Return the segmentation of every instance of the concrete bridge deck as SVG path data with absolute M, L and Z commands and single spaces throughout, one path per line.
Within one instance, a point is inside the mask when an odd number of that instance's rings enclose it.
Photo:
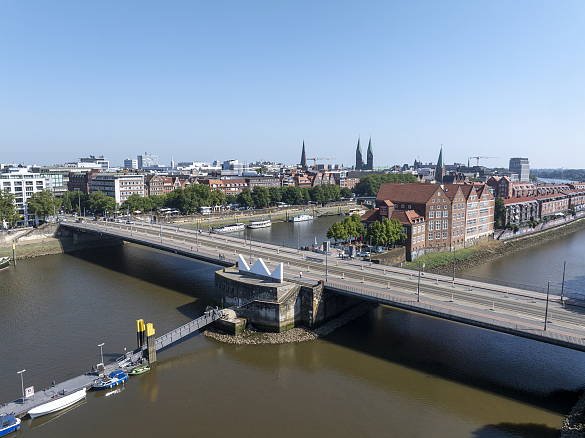
M 326 281 L 325 287 L 337 293 L 357 296 L 391 306 L 503 332 L 584 351 L 585 325 L 585 307 L 564 303 L 558 295 L 551 295 L 548 304 L 548 323 L 545 331 L 546 294 L 538 291 L 510 288 L 491 284 L 448 277 L 432 274 L 422 276 L 420 282 L 420 301 L 417 301 L 418 280 L 417 273 L 410 270 L 369 264 L 365 262 L 327 258 L 323 254 L 302 252 L 296 249 L 258 242 L 250 242 L 231 235 L 211 235 L 184 228 L 145 224 L 130 225 L 99 222 L 62 224 L 70 229 L 119 237 L 125 240 L 223 266 L 235 264 L 238 252 L 244 255 L 247 260 L 251 251 L 253 260 L 261 256 L 270 267 L 283 261 L 285 277 L 299 279 L 301 270 L 303 281 L 311 282 Z M 327 277 L 324 271 L 327 264 Z

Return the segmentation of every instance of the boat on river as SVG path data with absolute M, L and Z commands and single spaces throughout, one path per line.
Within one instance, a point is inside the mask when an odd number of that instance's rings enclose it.
M 8 268 L 10 263 L 10 257 L 6 256 L 7 257 L 1 257 L 0 260 L 0 271 Z
M 229 224 L 222 226 L 214 227 L 213 226 L 211 231 L 214 233 L 219 233 L 219 234 L 231 232 L 243 231 L 245 228 L 245 224 L 243 223 L 232 223 L 234 224 Z
M 256 220 L 250 220 L 248 224 L 248 228 L 255 229 L 269 227 L 271 226 L 271 221 L 272 220 L 263 218 L 264 219 Z
M 86 397 L 86 387 L 79 390 L 70 394 L 65 395 L 65 394 L 56 396 L 53 400 L 31 409 L 28 413 L 32 419 L 55 412 L 68 407 L 78 402 Z
M 147 372 L 150 371 L 150 366 L 146 365 L 142 366 L 135 368 L 129 372 L 129 375 L 139 375 Z
M 293 222 L 299 222 L 313 220 L 314 218 L 313 216 L 305 214 L 302 214 L 292 217 L 290 221 Z
M 128 375 L 122 370 L 118 370 L 110 373 L 109 375 L 95 380 L 93 385 L 94 389 L 99 390 L 110 388 L 124 382 L 128 379 Z
M 9 415 L 0 416 L 0 436 L 4 436 L 19 429 L 22 421 L 11 414 L 7 414 Z

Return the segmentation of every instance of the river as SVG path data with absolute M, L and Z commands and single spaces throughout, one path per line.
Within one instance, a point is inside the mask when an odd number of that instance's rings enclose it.
M 101 437 L 105 436 L 178 437 L 236 435 L 242 437 L 356 436 L 429 437 L 554 437 L 585 384 L 583 353 L 381 306 L 321 339 L 299 344 L 248 346 L 226 345 L 199 334 L 157 354 L 158 362 L 150 373 L 135 377 L 112 392 L 88 392 L 87 401 L 64 414 L 23 421 L 20 436 L 65 437 Z M 17 371 L 24 369 L 24 386 L 41 390 L 52 383 L 83 373 L 100 361 L 100 343 L 104 343 L 104 361 L 109 362 L 135 346 L 135 319 L 153 322 L 158 336 L 202 314 L 206 306 L 222 295 L 213 287 L 213 273 L 217 267 L 132 244 L 23 260 L 0 274 L 0 401 L 9 401 L 21 395 L 21 383 Z M 322 242 L 327 227 L 338 218 L 332 217 L 301 224 L 277 223 L 270 229 L 253 231 L 253 238 L 296 246 Z M 539 251 L 541 264 L 547 262 L 549 252 Z M 498 276 L 496 266 L 489 273 Z M 584 231 L 572 236 L 585 237 Z

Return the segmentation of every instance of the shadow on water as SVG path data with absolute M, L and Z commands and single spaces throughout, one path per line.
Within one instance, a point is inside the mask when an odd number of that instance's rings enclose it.
M 381 307 L 360 317 L 325 337 L 325 341 L 431 375 L 564 415 L 568 414 L 582 393 L 583 388 L 575 385 L 583 386 L 579 377 L 583 372 L 583 353 L 535 341 L 391 308 Z
M 560 437 L 560 430 L 556 428 L 550 427 L 544 424 L 526 423 L 528 424 L 504 423 L 486 425 L 475 431 L 472 436 L 475 438 L 493 438 L 494 436 L 498 436 L 498 432 L 510 436 L 521 438 L 555 438 Z

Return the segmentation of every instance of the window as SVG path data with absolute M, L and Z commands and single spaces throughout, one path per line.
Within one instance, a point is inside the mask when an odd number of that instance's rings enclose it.
M 429 218 L 434 218 L 434 212 L 432 211 L 430 212 L 429 213 Z
M 443 217 L 448 217 L 448 211 L 444 211 L 443 213 Z
M 411 205 L 408 205 L 408 209 L 410 210 L 411 209 Z
M 448 238 L 448 234 L 447 232 L 443 232 L 443 239 L 447 239 Z
M 433 233 L 429 233 L 428 238 L 428 240 L 433 240 Z
M 432 203 L 435 203 L 435 199 L 432 199 Z
M 443 229 L 448 229 L 448 222 L 447 220 L 443 220 Z
M 436 232 L 435 234 L 435 238 L 438 240 L 440 240 L 441 233 L 440 232 Z
M 452 233 L 453 238 L 454 237 L 455 237 L 456 234 L 454 230 Z
M 434 208 L 434 206 L 430 206 L 430 210 L 433 210 Z
M 429 224 L 429 231 L 433 231 L 434 227 L 434 221 L 430 221 Z
M 423 225 L 425 224 L 421 225 L 421 231 L 424 232 L 425 230 L 425 225 Z
M 420 237 L 422 242 L 424 242 L 424 235 L 423 233 Z
M 463 211 L 461 214 L 461 218 L 465 218 L 465 214 Z
M 442 221 L 438 220 L 436 222 L 436 230 L 440 230 L 441 228 L 441 222 Z

